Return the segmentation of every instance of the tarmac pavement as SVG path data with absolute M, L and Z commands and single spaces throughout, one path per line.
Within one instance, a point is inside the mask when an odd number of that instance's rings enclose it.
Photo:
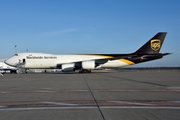
M 0 120 L 122 120 L 180 120 L 180 70 L 164 70 L 160 71 L 158 70 L 148 71 L 144 70 L 140 71 L 134 70 L 129 71 L 119 71 L 101 72 L 97 72 L 90 74 L 68 73 L 62 73 L 58 74 L 52 73 L 32 74 L 6 74 L 2 77 L 0 77 Z

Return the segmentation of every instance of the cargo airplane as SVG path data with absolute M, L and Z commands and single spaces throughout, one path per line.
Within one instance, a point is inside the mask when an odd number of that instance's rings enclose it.
M 132 53 L 128 54 L 85 54 L 65 55 L 59 55 L 40 53 L 20 53 L 16 54 L 12 57 L 6 60 L 5 61 L 6 64 L 14 67 L 28 69 L 60 69 L 64 72 L 68 72 L 72 71 L 79 70 L 80 73 L 90 73 L 92 69 L 101 68 L 118 68 L 124 66 L 132 65 L 153 60 L 160 59 L 164 56 L 169 54 L 171 53 L 159 53 L 167 32 L 159 32 L 136 51 Z

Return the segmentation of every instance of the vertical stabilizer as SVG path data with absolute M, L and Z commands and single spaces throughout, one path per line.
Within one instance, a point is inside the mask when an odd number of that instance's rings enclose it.
M 160 50 L 164 40 L 166 36 L 167 32 L 159 32 L 140 48 L 134 53 L 137 54 L 150 54 L 159 53 Z

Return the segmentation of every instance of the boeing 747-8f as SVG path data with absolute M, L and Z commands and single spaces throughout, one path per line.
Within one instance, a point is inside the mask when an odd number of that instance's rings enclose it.
M 62 71 L 67 72 L 72 71 L 79 70 L 80 73 L 88 72 L 88 74 L 92 70 L 98 68 L 118 68 L 124 66 L 132 65 L 153 60 L 160 59 L 164 56 L 169 54 L 171 53 L 159 53 L 160 50 L 164 40 L 167 33 L 165 32 L 159 32 L 135 52 L 134 53 L 126 54 L 86 54 L 66 55 L 59 55 L 40 53 L 20 53 L 16 54 L 12 57 L 6 60 L 5 61 L 6 64 L 14 67 L 18 67 L 26 69 L 62 69 Z

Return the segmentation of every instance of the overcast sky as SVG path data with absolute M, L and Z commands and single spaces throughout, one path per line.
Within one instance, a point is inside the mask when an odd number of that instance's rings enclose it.
M 173 52 L 173 54 L 166 56 L 163 59 L 136 65 L 145 67 L 154 66 L 180 66 L 180 1 L 176 0 L 104 0 L 0 0 L 0 58 L 7 58 L 13 56 L 15 52 L 15 44 L 16 46 L 17 52 L 40 52 L 46 53 L 59 54 L 104 53 L 129 53 L 134 52 L 158 32 L 168 32 L 165 40 L 160 52 Z

